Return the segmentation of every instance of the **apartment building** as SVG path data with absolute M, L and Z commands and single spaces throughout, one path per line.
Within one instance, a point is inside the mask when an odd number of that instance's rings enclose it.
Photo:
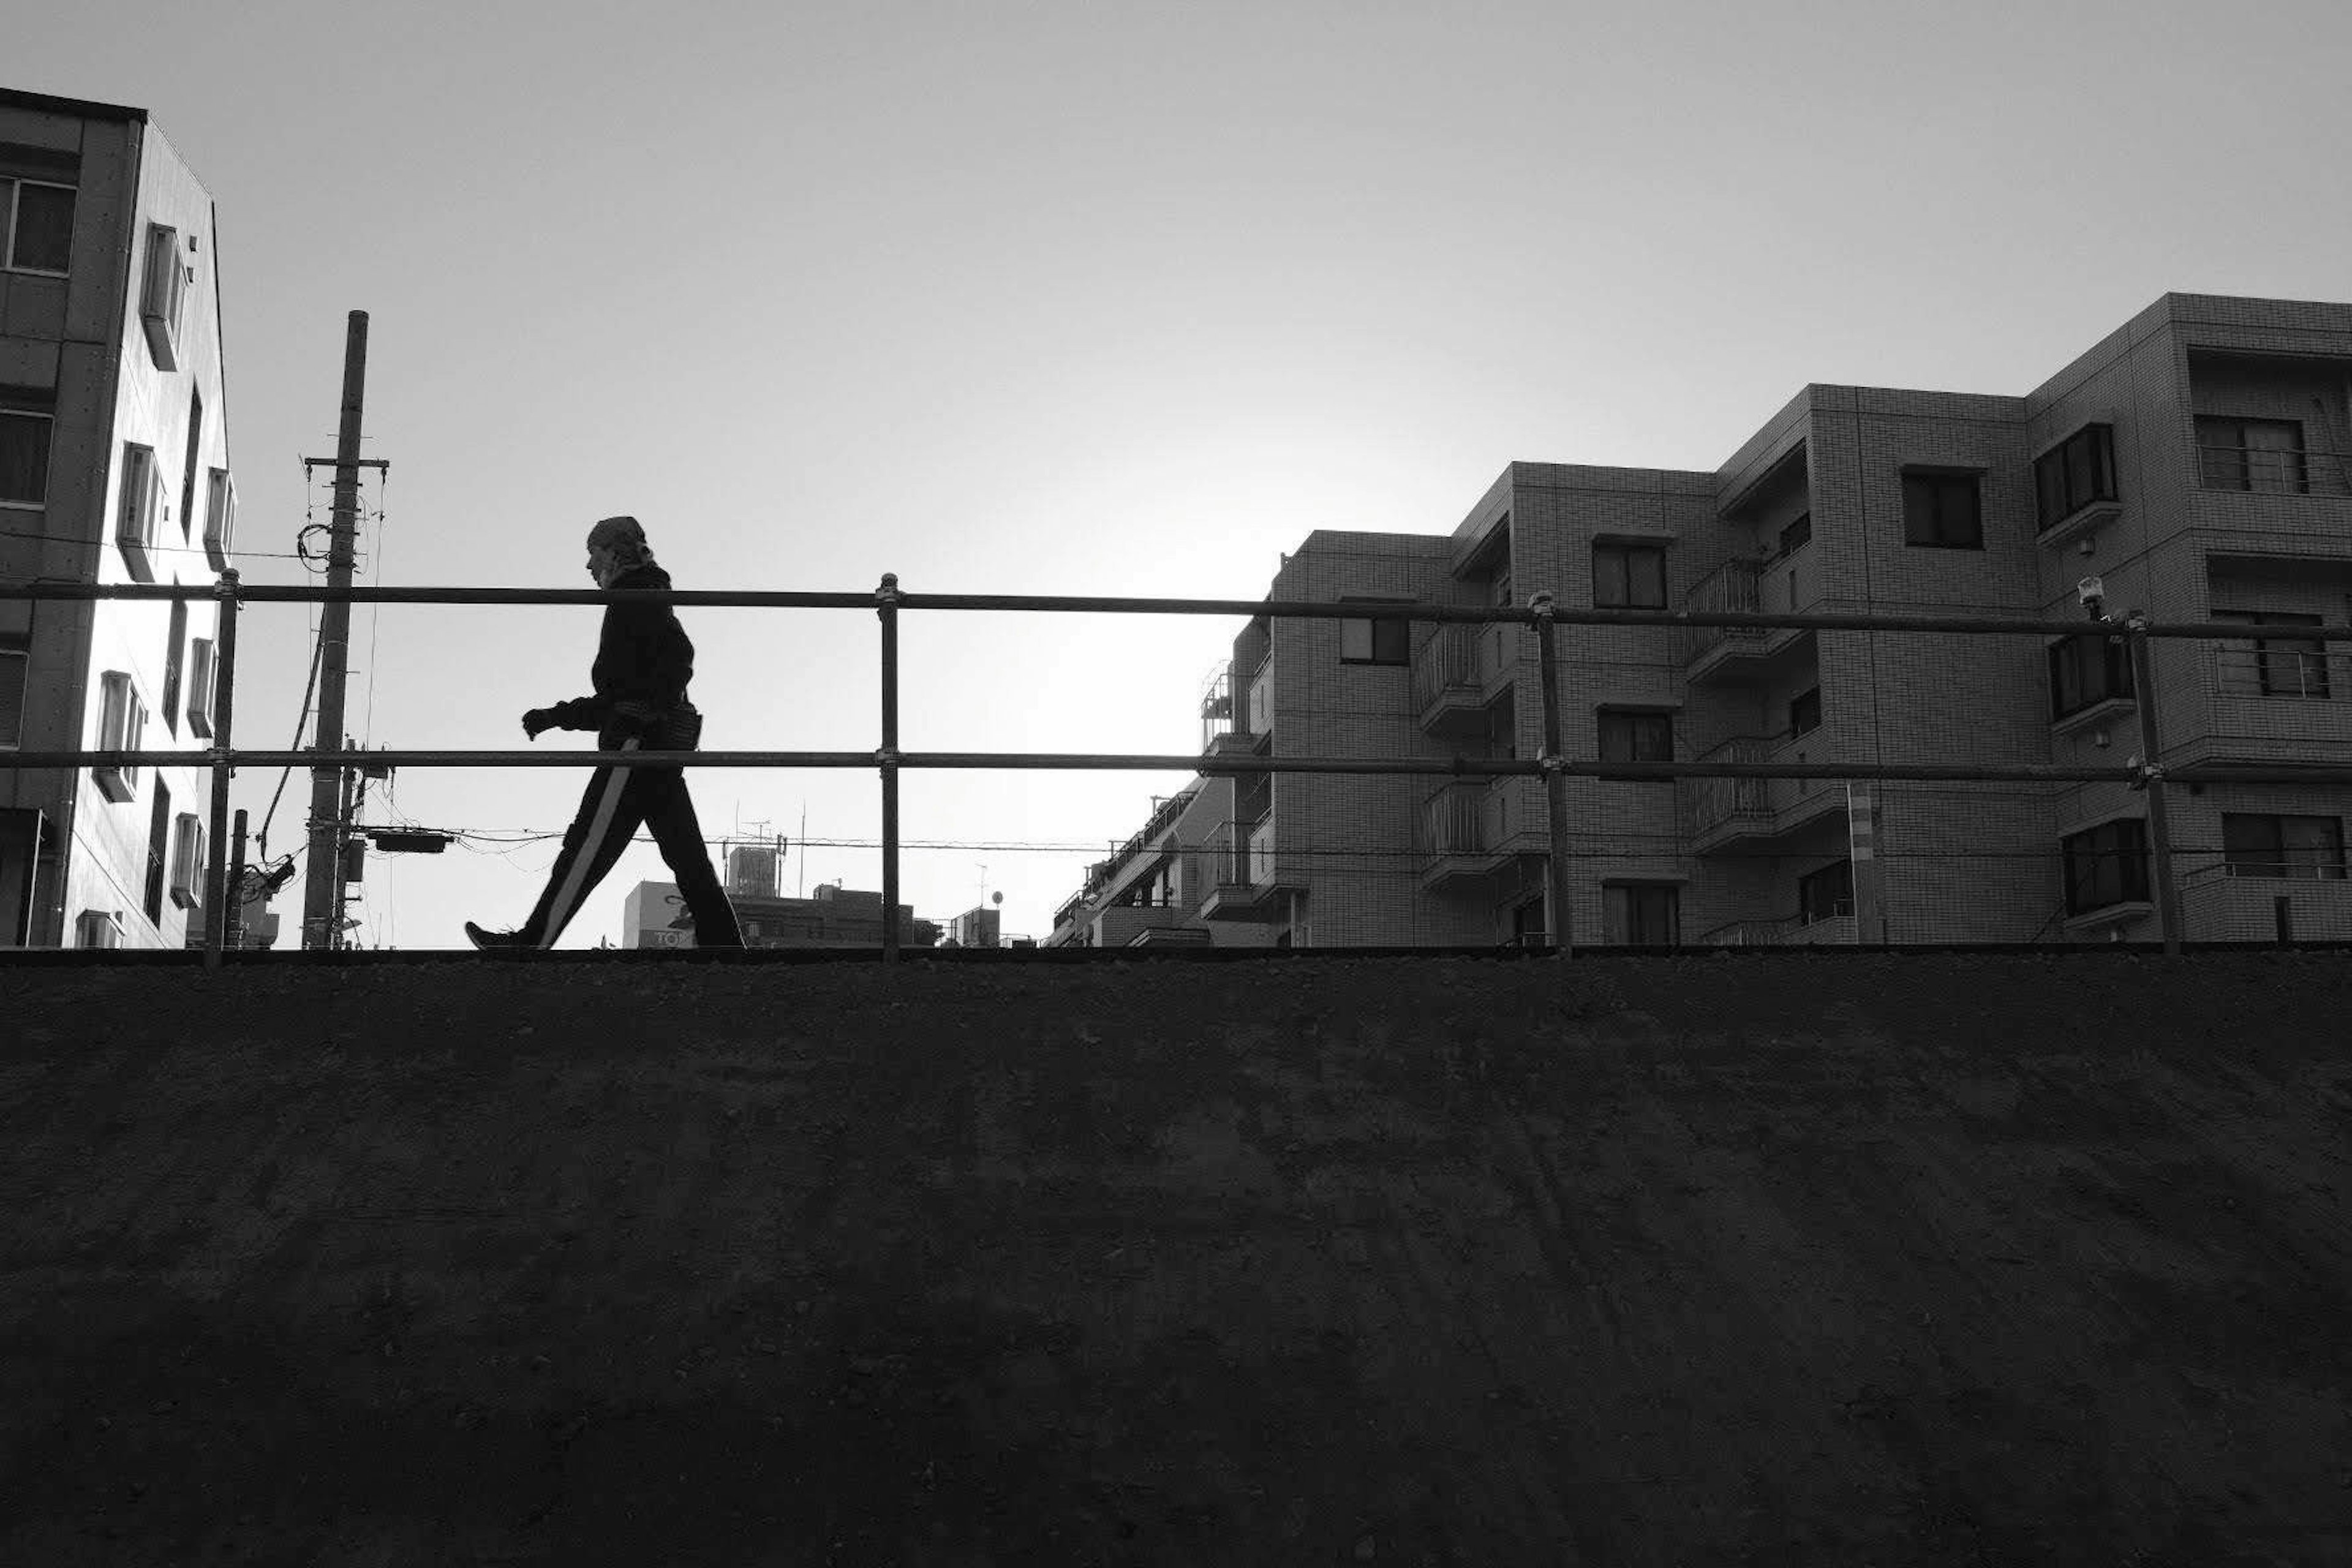
M 213 584 L 232 558 L 235 498 L 226 433 L 214 203 L 185 163 L 140 110 L 0 89 L 0 580 Z M 185 750 L 189 766 L 0 772 L 0 945 L 177 947 L 201 939 L 208 775 L 193 764 L 210 734 L 215 605 L 198 598 L 178 603 L 0 603 L 0 764 L 13 750 Z
M 740 921 L 746 948 L 880 948 L 885 931 L 881 893 L 822 884 L 812 898 L 786 898 L 780 893 L 782 839 L 772 843 L 730 844 L 722 847 L 723 882 Z M 683 899 L 674 883 L 642 881 L 625 894 L 621 946 L 627 948 L 689 948 L 695 945 Z M 915 917 L 909 905 L 897 906 L 897 924 L 903 947 L 930 947 L 939 944 L 942 931 L 938 922 Z
M 1712 472 L 1512 463 L 1448 537 L 1317 531 L 1283 562 L 1269 598 L 1519 605 L 1546 591 L 1562 606 L 2082 618 L 2081 580 L 2099 578 L 2107 613 L 2246 623 L 2249 636 L 2227 646 L 2158 638 L 2151 648 L 2159 763 L 2218 775 L 2167 795 L 2187 940 L 2352 939 L 2343 837 L 2352 788 L 2227 783 L 2230 766 L 2352 765 L 2352 660 L 2296 630 L 2352 616 L 2352 305 L 2168 294 L 2022 397 L 1811 384 Z M 1547 910 L 1548 821 L 1537 780 L 1275 774 L 1201 784 L 1231 804 L 1114 856 L 1057 919 L 1056 940 L 1078 940 L 1147 862 L 1202 869 L 1170 889 L 1165 925 L 1314 945 L 1484 944 L 1532 940 L 1641 945 L 2150 940 L 2157 934 L 2145 793 L 2128 786 L 1801 780 L 1568 781 L 1570 908 Z M 1576 760 L 2116 765 L 2140 752 L 2140 697 L 2123 645 L 2094 639 L 1662 626 L 1576 626 L 1558 632 L 1565 752 Z M 1533 637 L 1525 627 L 1261 618 L 1244 628 L 1203 712 L 1220 729 L 1204 750 L 1352 757 L 1536 757 L 1543 713 Z

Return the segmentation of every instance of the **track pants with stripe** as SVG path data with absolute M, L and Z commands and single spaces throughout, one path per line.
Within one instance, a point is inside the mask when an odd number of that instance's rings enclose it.
M 695 943 L 699 948 L 742 947 L 737 919 L 709 858 L 681 768 L 598 768 L 593 776 L 574 820 L 567 830 L 545 891 L 520 933 L 531 947 L 551 948 L 590 893 L 615 864 L 640 824 L 649 826 L 695 923 Z M 640 742 L 631 738 L 614 749 L 637 750 Z

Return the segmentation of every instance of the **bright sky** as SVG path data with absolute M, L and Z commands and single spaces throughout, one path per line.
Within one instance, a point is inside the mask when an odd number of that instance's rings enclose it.
M 2352 138 L 2352 12 L 2336 0 L 2236 8 L 2149 0 L 1585 5 L 1199 4 L 247 4 L 46 5 L 8 23 L 0 82 L 148 109 L 218 201 L 231 444 L 247 581 L 296 582 L 295 532 L 328 504 L 296 459 L 332 454 L 346 311 L 371 312 L 366 450 L 393 463 L 362 582 L 586 587 L 582 535 L 598 516 L 635 512 L 678 586 L 869 591 L 889 571 L 909 590 L 1253 597 L 1315 528 L 1447 533 L 1511 459 L 1711 468 L 1809 381 L 2021 394 L 2167 290 L 2352 299 L 2352 223 L 2334 165 Z M 1239 627 L 1221 619 L 931 615 L 902 623 L 902 743 L 910 749 L 1192 753 L 1200 688 Z M 520 746 L 523 710 L 586 692 L 597 610 L 358 609 L 351 727 L 373 744 L 416 749 Z M 1055 907 L 1185 774 L 914 773 L 903 786 L 905 837 L 1007 847 L 907 851 L 904 896 L 940 920 L 1002 890 L 1005 931 L 1045 935 Z M 688 610 L 709 747 L 870 750 L 878 741 L 877 627 L 871 613 Z M 822 843 L 786 858 L 785 885 L 879 887 L 879 788 L 872 772 L 695 772 L 692 787 L 713 840 L 739 823 Z M 462 944 L 459 922 L 519 923 L 555 853 L 543 843 L 371 860 L 360 942 L 415 948 Z M 552 834 L 571 818 L 583 774 L 410 769 L 365 820 Z M 310 651 L 305 615 L 265 605 L 243 624 L 236 740 L 278 748 L 292 737 Z M 563 942 L 618 939 L 624 890 L 667 873 L 649 844 L 630 850 Z M 299 845 L 309 784 L 297 774 L 269 832 L 273 853 Z M 235 797 L 259 823 L 278 775 L 247 771 Z M 300 881 L 278 904 L 294 942 Z

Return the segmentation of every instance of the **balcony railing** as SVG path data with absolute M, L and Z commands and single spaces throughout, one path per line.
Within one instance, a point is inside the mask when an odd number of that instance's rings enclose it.
M 1856 940 L 1851 902 L 1841 901 L 1830 914 L 1810 917 L 1801 913 L 1777 918 L 1735 921 L 1714 928 L 1697 938 L 1698 946 L 1731 946 L 1849 945 Z
M 2352 496 L 2352 454 L 2330 451 L 2232 446 L 2200 442 L 2199 450 L 2200 483 L 2204 489 L 2334 497 Z
M 1790 614 L 1801 597 L 1800 573 L 1808 570 L 1809 551 L 1802 550 L 1768 561 L 1737 556 L 1705 576 L 1684 596 L 1683 610 L 1700 613 Z M 1735 659 L 1769 660 L 1803 635 L 1787 627 L 1685 626 L 1677 628 L 1676 654 L 1690 679 L 1703 679 L 1712 669 Z
M 1682 781 L 1681 809 L 1695 847 L 1702 851 L 1736 837 L 1768 837 L 1811 820 L 1820 810 L 1834 803 L 1836 781 L 1821 779 L 1688 778 Z M 1772 763 L 1791 760 L 1784 754 L 1817 732 L 1810 730 L 1803 734 L 1730 737 L 1696 759 L 1703 763 Z
M 2325 651 L 2325 644 L 2299 643 L 2290 635 L 2273 635 L 2261 637 L 2262 647 L 2218 647 L 2209 650 L 2215 693 L 2221 697 L 2313 700 L 2352 699 L 2352 654 Z M 2279 626 L 2277 633 L 2289 634 L 2293 628 Z
M 1412 649 L 1411 668 L 1411 694 L 1415 711 L 1424 730 L 1449 709 L 1477 707 L 1480 698 L 1479 644 L 1482 626 L 1456 623 L 1435 626 Z

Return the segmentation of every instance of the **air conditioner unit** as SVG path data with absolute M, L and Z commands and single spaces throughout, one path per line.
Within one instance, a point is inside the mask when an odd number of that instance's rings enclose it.
M 179 368 L 176 342 L 188 270 L 178 256 L 176 230 L 163 225 L 150 225 L 142 302 L 142 318 L 152 361 L 159 369 L 171 372 Z

